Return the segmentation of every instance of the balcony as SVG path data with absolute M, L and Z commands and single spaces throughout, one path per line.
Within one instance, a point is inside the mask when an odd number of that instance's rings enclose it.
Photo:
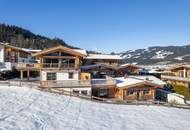
M 93 79 L 91 80 L 68 80 L 56 81 L 58 80 L 52 81 L 41 81 L 41 87 L 59 88 L 76 88 L 91 87 L 97 87 L 112 86 L 116 84 L 116 81 L 113 79 Z
M 58 81 L 54 80 L 56 81 L 41 81 L 41 87 L 45 87 L 56 88 L 74 88 L 87 87 L 91 87 L 91 81 L 89 80 L 84 81 L 80 80 L 68 80 Z
M 182 78 L 184 77 L 173 76 L 161 75 L 161 79 L 165 80 L 163 79 L 168 80 L 180 81 L 185 82 L 190 82 L 190 78 Z
M 100 86 L 111 86 L 116 85 L 116 80 L 114 79 L 92 79 L 91 82 L 92 86 L 96 87 L 97 85 L 97 87 Z
M 43 63 L 42 66 L 42 68 L 46 68 L 57 69 L 55 68 L 64 69 L 68 69 L 75 68 L 76 67 L 74 63 L 67 64 L 63 63 Z
M 36 69 L 40 69 L 41 65 L 40 63 L 18 63 L 17 68 L 17 69 L 21 70 L 26 69 L 30 69 L 28 70 L 33 69 L 35 70 Z

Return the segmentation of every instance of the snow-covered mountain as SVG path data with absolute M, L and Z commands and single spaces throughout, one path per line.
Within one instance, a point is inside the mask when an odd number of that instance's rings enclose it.
M 187 46 L 176 46 L 158 47 L 151 47 L 144 49 L 131 50 L 124 52 L 121 53 L 121 55 L 125 58 L 125 62 L 129 63 L 133 63 L 141 65 L 151 65 L 156 64 L 160 65 L 165 64 L 163 65 L 168 64 L 185 63 L 190 63 L 190 45 L 185 45 Z

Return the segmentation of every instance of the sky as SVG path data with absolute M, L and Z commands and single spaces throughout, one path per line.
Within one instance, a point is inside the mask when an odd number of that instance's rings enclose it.
M 135 49 L 146 48 L 152 46 L 184 45 L 190 44 L 190 0 L 0 0 L 0 23 L 10 24 L 25 28 L 37 34 L 43 35 L 51 38 L 58 37 L 62 39 L 68 44 L 88 50 L 100 51 L 105 53 L 116 52 L 120 52 Z

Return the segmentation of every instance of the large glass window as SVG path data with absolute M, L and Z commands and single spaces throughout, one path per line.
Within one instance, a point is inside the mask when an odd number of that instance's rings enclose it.
M 104 88 L 100 88 L 99 93 L 100 96 L 107 96 L 108 94 L 108 89 Z
M 74 79 L 74 73 L 73 72 L 69 72 L 69 79 Z
M 144 90 L 143 93 L 144 95 L 148 95 L 150 91 L 148 90 Z
M 47 80 L 56 80 L 56 73 L 48 72 L 47 75 Z
M 75 65 L 75 60 L 73 59 L 62 59 L 61 62 L 61 67 L 66 67 L 64 68 L 70 67 L 74 67 Z
M 134 90 L 128 90 L 126 93 L 127 96 L 132 95 L 134 94 Z

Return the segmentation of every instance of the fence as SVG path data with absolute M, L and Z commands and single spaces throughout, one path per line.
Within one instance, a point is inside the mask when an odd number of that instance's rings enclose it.
M 46 91 L 59 94 L 63 94 L 69 96 L 77 97 L 82 98 L 88 100 L 90 100 L 94 102 L 103 103 L 113 104 L 130 105 L 156 105 L 168 107 L 173 107 L 186 109 L 190 109 L 190 107 L 189 105 L 171 104 L 166 102 L 156 101 L 155 100 L 149 101 L 132 101 L 120 100 L 112 98 L 108 99 L 109 98 L 103 98 L 92 96 L 82 94 L 78 93 L 73 93 L 72 88 L 70 88 L 70 91 L 65 90 L 62 88 L 47 88 L 41 89 L 39 88 L 40 84 L 40 82 L 38 81 L 19 81 L 10 80 L 6 81 L 0 81 L 0 86 L 7 86 L 12 87 L 10 86 L 23 87 L 29 87 L 42 90 L 42 91 Z
M 12 87 L 10 86 L 23 87 L 28 87 L 35 88 L 39 88 L 40 84 L 40 82 L 38 81 L 28 81 L 14 80 L 8 80 L 6 81 L 0 81 L 0 86 L 7 86 Z

